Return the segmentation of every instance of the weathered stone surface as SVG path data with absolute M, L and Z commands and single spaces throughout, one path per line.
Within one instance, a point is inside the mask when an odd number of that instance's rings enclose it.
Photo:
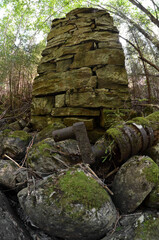
M 85 125 L 87 130 L 93 130 L 94 126 L 94 119 L 90 119 L 78 118 L 64 118 L 64 124 L 67 126 L 72 126 L 74 123 L 79 122 L 84 122 Z
M 112 33 L 108 32 L 103 32 L 105 31 L 101 32 L 95 31 L 94 32 L 90 32 L 81 34 L 80 36 L 75 36 L 77 35 L 72 36 L 69 40 L 69 37 L 66 42 L 66 45 L 69 46 L 82 43 L 82 42 L 87 41 L 97 41 L 102 42 L 100 41 L 105 42 L 115 40 L 117 41 L 118 39 L 118 35 L 117 33 L 112 35 Z
M 72 57 L 71 59 L 66 59 L 59 61 L 61 60 L 57 61 L 56 66 L 57 66 L 56 69 L 57 72 L 61 72 L 64 71 L 62 72 L 69 70 L 70 67 L 73 61 Z
M 33 98 L 32 103 L 31 110 L 31 114 L 34 115 L 47 115 L 51 113 L 52 109 L 53 108 L 55 103 L 54 103 L 55 101 L 53 96 L 49 96 L 47 97 L 37 98 Z
M 49 47 L 56 47 L 65 43 L 68 39 L 72 37 L 71 33 L 66 33 L 59 35 L 48 41 L 47 46 L 47 47 L 51 48 Z
M 144 202 L 146 206 L 152 208 L 159 209 L 159 184 L 156 184 L 156 185 L 151 192 L 147 197 L 145 200 L 145 202 Z
M 60 122 L 56 122 L 51 124 L 50 124 L 42 130 L 36 135 L 35 142 L 38 142 L 43 140 L 47 138 L 52 138 L 52 132 L 58 129 L 61 129 L 66 127 L 65 125 Z
M 62 26 L 60 25 L 63 23 L 67 23 L 68 22 L 68 18 L 59 18 L 61 19 L 57 18 L 53 20 L 52 23 L 51 27 L 53 28 L 58 25 Z
M 92 72 L 90 68 L 81 68 L 79 69 L 65 72 L 48 74 L 46 75 L 37 77 L 34 82 L 33 87 L 33 95 L 35 96 L 42 95 L 46 94 L 45 95 L 52 93 L 56 93 L 68 90 L 69 89 L 79 88 L 86 87 L 95 87 L 96 85 L 96 83 L 92 77 Z
M 68 26 L 60 27 L 61 28 L 51 30 L 49 34 L 48 33 L 47 41 L 48 41 L 53 38 L 57 36 L 62 35 L 62 34 L 70 31 L 71 30 L 76 29 L 76 25 L 66 25 Z
M 116 89 L 120 86 L 118 85 L 126 85 L 126 87 L 128 83 L 127 74 L 124 66 L 108 65 L 107 66 L 97 69 L 96 73 L 98 78 L 98 88 L 105 88 Z M 121 87 L 122 89 L 122 86 Z
M 53 175 L 42 181 L 36 184 L 36 190 L 33 185 L 30 189 L 30 195 L 28 195 L 28 188 L 24 189 L 17 194 L 21 205 L 26 214 L 29 216 L 33 223 L 39 227 L 51 236 L 54 236 L 65 239 L 88 240 L 97 240 L 104 236 L 113 226 L 116 221 L 117 212 L 108 194 L 96 181 L 96 180 L 86 174 L 83 170 L 79 168 L 72 168 L 67 171 L 63 172 L 59 175 Z
M 120 42 L 118 41 L 113 41 L 113 39 L 110 43 L 110 41 L 100 42 L 98 42 L 98 47 L 99 49 L 104 48 L 115 48 L 113 49 L 118 48 L 121 50 L 122 48 L 122 46 Z
M 0 239 L 3 240 L 31 240 L 32 238 L 25 228 L 23 223 L 19 220 L 14 212 L 10 206 L 8 201 L 5 195 L 1 192 L 0 193 L 0 232 Z
M 87 52 L 83 52 L 76 54 L 73 62 L 71 66 L 71 68 L 79 68 L 84 66 L 86 67 L 93 66 L 101 64 L 102 65 L 108 64 L 115 65 L 119 65 L 123 66 L 124 64 L 124 57 L 123 52 L 119 49 L 98 49 L 90 51 Z
M 21 131 L 15 131 L 11 132 L 6 136 L 4 138 L 2 144 L 3 154 L 5 154 L 12 158 L 16 160 L 19 160 L 23 158 L 25 154 L 26 149 L 28 146 L 28 145 L 32 138 L 30 134 L 25 132 L 26 131 L 19 130 Z
M 146 151 L 146 154 L 151 158 L 155 161 L 153 162 L 157 162 L 156 163 L 159 167 L 159 143 L 157 144 L 154 146 L 153 146 Z
M 71 93 L 66 93 L 66 104 L 67 106 L 76 107 L 84 107 L 97 108 L 101 107 L 114 108 L 120 108 L 121 105 L 123 105 L 122 100 L 126 100 L 122 98 L 122 96 L 118 97 L 117 95 L 110 91 L 106 89 L 96 89 L 95 91 L 91 90 L 93 91 L 85 92 L 87 91 Z M 124 96 L 125 98 L 125 94 L 123 94 L 123 98 Z
M 100 126 L 105 128 L 106 129 L 110 128 L 111 127 L 120 123 L 121 122 L 123 122 L 129 119 L 130 113 L 131 112 L 127 110 L 129 109 L 112 110 L 104 108 L 101 111 L 100 122 Z
M 35 144 L 29 152 L 27 162 L 28 166 L 38 173 L 39 175 L 43 175 L 43 176 L 52 174 L 62 169 L 65 169 L 71 165 L 74 164 L 78 163 L 81 159 L 79 156 L 79 151 L 77 142 L 74 140 L 67 140 L 56 144 L 54 140 L 51 138 L 47 138 Z
M 139 211 L 132 214 L 125 215 L 121 215 L 117 225 L 115 231 L 111 232 L 111 231 L 103 238 L 100 240 L 150 240 L 148 239 L 154 240 L 158 240 L 159 230 L 158 231 L 159 218 L 158 213 L 153 211 L 147 210 L 145 211 Z
M 95 17 L 100 16 L 102 15 L 107 13 L 105 12 L 107 11 L 103 10 L 100 10 L 96 8 L 79 8 L 75 9 L 66 14 L 66 17 L 69 18 L 72 16 L 78 15 L 79 17 L 84 16 L 86 18 L 87 15 L 89 19 L 90 18 L 97 16 Z M 108 12 L 107 15 L 109 16 L 111 15 L 108 15 Z
M 52 60 L 56 61 L 56 58 L 59 58 L 63 56 L 67 56 L 69 54 L 73 55 L 79 52 L 88 51 L 92 49 L 93 49 L 93 42 L 88 42 L 84 43 L 77 45 L 66 46 L 64 45 L 59 48 L 53 47 L 47 47 L 42 53 L 43 57 L 44 56 L 41 60 L 41 63 L 45 64 L 43 63 L 47 62 L 46 63 Z
M 40 123 L 36 122 L 40 115 L 37 111 L 32 111 L 32 120 L 33 126 L 39 129 L 48 125 L 48 118 L 51 123 L 50 115 L 60 118 L 63 123 L 67 117 L 71 117 L 79 118 L 84 117 L 93 119 L 97 124 L 95 127 L 99 128 L 104 125 L 96 111 L 99 111 L 102 108 L 114 109 L 121 108 L 130 108 L 129 100 L 128 83 L 124 63 L 124 55 L 121 44 L 119 41 L 118 31 L 113 23 L 113 19 L 107 11 L 91 8 L 75 9 L 66 15 L 66 18 L 56 19 L 52 22 L 52 28 L 48 36 L 47 46 L 42 53 L 42 58 L 38 68 L 39 76 L 35 78 L 33 86 L 33 98 L 38 97 L 55 96 L 55 104 L 50 114 L 50 108 L 43 106 L 43 111 L 45 118 L 40 118 Z M 36 107 L 38 111 L 39 106 Z M 95 111 L 90 112 L 91 109 Z
M 15 173 L 18 169 L 18 165 L 17 167 L 16 164 L 8 160 L 0 160 L 0 185 L 6 188 L 14 189 L 16 186 L 16 177 Z
M 157 165 L 151 158 L 144 156 L 134 156 L 128 161 L 122 165 L 122 166 L 116 175 L 113 184 L 112 190 L 114 194 L 113 199 L 113 201 L 115 204 L 122 212 L 127 213 L 133 212 L 144 200 L 152 190 L 158 181 L 159 169 Z
M 58 123 L 62 123 L 62 119 L 60 118 L 55 118 L 51 116 L 48 115 L 44 116 L 36 116 L 32 115 L 31 122 L 33 129 L 37 130 L 41 130 L 51 124 Z
M 60 95 L 56 95 L 55 98 L 55 107 L 64 107 L 65 105 L 65 94 L 58 94 Z
M 94 116 L 98 116 L 100 115 L 100 111 L 98 110 L 89 109 L 83 108 L 74 108 L 66 107 L 64 108 L 55 108 L 53 109 L 51 114 L 52 116 L 61 117 L 66 116 L 64 117 L 69 116 L 92 116 L 90 117 Z
M 43 74 L 41 73 L 45 74 L 43 73 L 55 72 L 56 68 L 56 63 L 51 63 L 47 62 L 45 63 L 46 62 L 42 63 L 38 66 L 37 70 L 38 74 Z
M 99 18 L 96 18 L 95 21 L 96 25 L 99 26 L 103 26 L 104 25 L 109 26 L 113 25 L 113 19 L 110 15 L 106 14 L 102 14 L 104 15 Z

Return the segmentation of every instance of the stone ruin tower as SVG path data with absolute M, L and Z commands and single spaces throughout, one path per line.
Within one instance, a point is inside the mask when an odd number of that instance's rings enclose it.
M 89 132 L 96 131 L 97 135 L 103 127 L 109 127 L 109 119 L 116 110 L 114 109 L 119 109 L 124 112 L 129 106 L 128 82 L 124 62 L 124 55 L 123 50 L 119 41 L 118 32 L 117 28 L 113 24 L 113 19 L 106 11 L 92 8 L 76 9 L 67 14 L 66 18 L 54 19 L 52 23 L 51 30 L 47 38 L 47 45 L 42 54 L 42 58 L 38 68 L 38 76 L 35 78 L 33 86 L 33 95 L 31 119 L 33 125 L 38 129 L 42 128 L 51 123 L 56 122 L 64 123 L 67 127 L 75 122 L 84 121 Z

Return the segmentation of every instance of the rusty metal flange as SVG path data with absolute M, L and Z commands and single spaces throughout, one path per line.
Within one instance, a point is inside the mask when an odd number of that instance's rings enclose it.
M 154 141 L 154 132 L 152 128 L 148 126 L 146 126 L 145 129 L 147 133 L 149 140 L 148 148 L 149 147 L 151 147 L 153 145 Z
M 130 124 L 130 127 L 129 125 L 125 125 L 123 129 L 123 130 L 128 137 L 130 142 L 131 148 L 131 156 L 135 155 L 139 152 L 140 148 L 141 147 L 136 145 L 138 141 L 138 137 L 136 132 L 135 131 Z
M 132 123 L 132 125 L 136 127 L 140 133 L 142 138 L 142 145 L 141 152 L 145 151 L 147 148 L 149 144 L 149 141 L 148 136 L 146 131 L 143 127 L 142 125 L 139 125 L 135 123 Z

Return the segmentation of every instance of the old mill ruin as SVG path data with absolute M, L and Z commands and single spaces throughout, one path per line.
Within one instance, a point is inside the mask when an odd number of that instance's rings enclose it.
M 91 8 L 84 8 L 80 9 L 76 9 L 67 14 L 65 18 L 57 19 L 53 20 L 51 30 L 47 38 L 47 45 L 42 54 L 42 58 L 38 68 L 38 76 L 34 79 L 33 90 L 32 113 L 32 123 L 38 130 L 49 124 L 56 122 L 64 123 L 65 126 L 69 126 L 76 122 L 84 121 L 90 136 L 93 131 L 98 134 L 104 128 L 109 127 L 109 118 L 112 117 L 117 108 L 126 113 L 130 103 L 129 98 L 127 74 L 125 69 L 124 56 L 123 50 L 119 41 L 118 30 L 113 24 L 113 20 L 107 11 Z

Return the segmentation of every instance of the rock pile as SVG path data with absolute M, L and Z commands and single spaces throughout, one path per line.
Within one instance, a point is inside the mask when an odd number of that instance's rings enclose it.
M 154 146 L 146 152 L 154 158 L 142 155 L 136 155 L 125 161 L 121 161 L 119 166 L 117 158 L 108 158 L 111 152 L 106 148 L 106 154 L 104 159 L 98 159 L 97 161 L 105 173 L 107 166 L 109 175 L 100 179 L 98 173 L 92 164 L 83 164 L 76 140 L 70 139 L 56 143 L 52 137 L 50 132 L 60 126 L 52 125 L 44 129 L 38 133 L 36 137 L 24 130 L 12 130 L 13 125 L 6 125 L 6 129 L 0 131 L 1 150 L 0 155 L 0 228 L 0 239 L 4 240 L 11 239 L 21 239 L 28 240 L 32 239 L 47 240 L 70 240 L 74 239 L 81 240 L 135 240 L 139 239 L 143 240 L 147 239 L 158 240 L 159 228 L 159 198 L 158 194 L 159 188 L 159 180 L 158 149 L 159 139 L 158 135 L 159 129 L 158 121 L 159 117 L 159 111 L 144 118 L 139 117 L 131 120 L 134 124 L 141 123 L 148 127 L 152 126 L 154 133 Z M 114 178 L 109 165 L 118 166 L 120 167 Z M 110 190 L 105 184 L 109 183 Z M 113 133 L 119 136 L 118 131 Z M 9 198 L 9 204 L 7 199 L 4 194 Z
M 55 122 L 61 122 L 68 126 L 72 125 L 75 122 L 84 121 L 88 130 L 92 130 L 98 127 L 103 127 L 107 124 L 108 116 L 113 109 L 123 109 L 128 108 L 129 102 L 128 84 L 126 71 L 124 64 L 124 54 L 119 40 L 117 28 L 113 24 L 113 18 L 104 10 L 89 8 L 83 8 L 81 9 L 76 9 L 67 14 L 65 18 L 53 20 L 51 30 L 47 38 L 47 45 L 42 54 L 42 58 L 38 68 L 38 76 L 35 78 L 33 86 L 32 117 L 32 123 L 36 128 L 41 129 L 48 124 Z

